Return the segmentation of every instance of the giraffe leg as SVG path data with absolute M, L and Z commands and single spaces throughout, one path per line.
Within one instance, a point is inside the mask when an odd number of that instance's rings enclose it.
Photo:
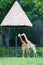
M 36 56 L 37 58 L 37 54 L 36 52 Z
M 34 55 L 33 57 L 35 58 L 36 54 L 33 49 Z
M 38 54 L 34 53 L 34 57 L 37 57 L 37 55 Z
M 22 57 L 24 57 L 25 51 L 24 47 L 23 49 L 22 47 Z
M 30 54 L 29 49 L 26 49 L 27 58 L 28 57 L 30 57 Z
M 34 54 L 34 59 L 35 57 L 35 52 Z

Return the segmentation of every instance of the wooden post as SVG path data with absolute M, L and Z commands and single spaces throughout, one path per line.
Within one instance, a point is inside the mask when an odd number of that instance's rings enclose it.
M 16 28 L 16 58 L 17 56 L 17 26 Z
M 2 33 L 2 31 L 0 31 L 0 47 L 4 46 L 3 45 Z

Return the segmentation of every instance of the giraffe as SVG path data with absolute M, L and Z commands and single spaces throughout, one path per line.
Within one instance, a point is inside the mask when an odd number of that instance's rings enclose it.
M 22 56 L 23 58 L 26 50 L 27 57 L 29 57 L 29 50 L 28 46 L 22 38 L 20 33 L 19 32 L 18 36 L 20 39 L 20 41 L 22 45 Z
M 34 58 L 36 55 L 36 46 L 29 40 L 28 39 L 25 33 L 23 33 L 20 35 L 25 37 L 25 41 L 27 42 L 28 48 L 31 48 L 32 49 L 34 53 Z

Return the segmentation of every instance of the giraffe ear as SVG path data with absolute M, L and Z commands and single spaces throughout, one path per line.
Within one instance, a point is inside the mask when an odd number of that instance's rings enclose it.
M 25 34 L 24 32 L 23 34 Z
M 20 37 L 20 33 L 19 32 L 18 37 Z
M 25 34 L 26 33 L 22 33 L 21 36 L 24 36 Z

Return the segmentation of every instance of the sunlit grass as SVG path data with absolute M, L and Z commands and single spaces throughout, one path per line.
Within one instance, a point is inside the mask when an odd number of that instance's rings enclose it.
M 43 65 L 43 58 L 16 58 L 14 57 L 10 58 L 12 57 L 8 58 L 10 57 L 6 57 L 4 58 L 0 58 L 0 65 Z

